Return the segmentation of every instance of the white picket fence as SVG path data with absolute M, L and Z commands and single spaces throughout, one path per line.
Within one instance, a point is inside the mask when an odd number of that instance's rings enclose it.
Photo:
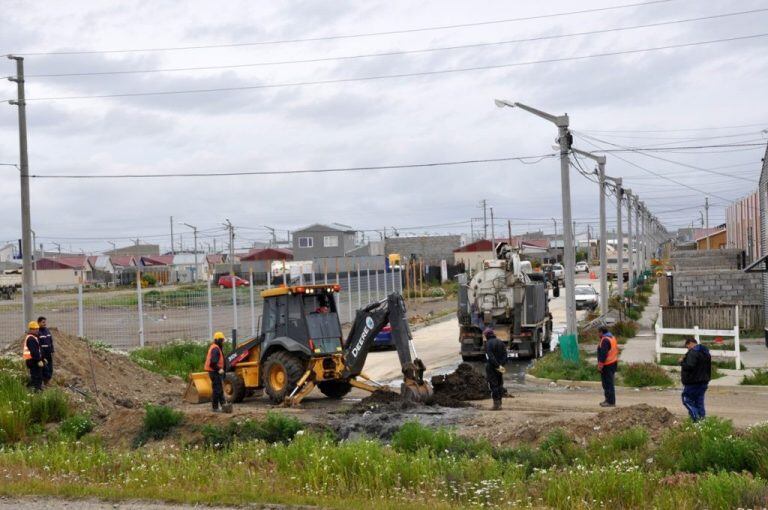
M 690 329 L 684 328 L 663 328 L 663 310 L 660 309 L 659 315 L 655 325 L 656 341 L 656 359 L 659 363 L 662 354 L 678 354 L 683 355 L 687 353 L 687 348 L 664 347 L 662 342 L 664 334 L 670 334 L 692 336 L 700 343 L 702 336 L 709 337 L 734 337 L 734 350 L 715 350 L 711 351 L 712 356 L 735 358 L 735 365 L 737 370 L 741 370 L 742 366 L 741 362 L 740 339 L 739 316 L 739 306 L 735 305 L 735 324 L 733 329 L 724 330 L 704 329 L 700 329 L 697 325 Z

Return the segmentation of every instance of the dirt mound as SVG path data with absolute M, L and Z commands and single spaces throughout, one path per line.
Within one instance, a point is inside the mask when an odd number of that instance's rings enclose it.
M 431 381 L 435 395 L 435 400 L 447 403 L 458 401 L 481 400 L 490 398 L 490 394 L 488 384 L 485 377 L 473 368 L 473 366 L 467 363 L 461 363 L 452 374 L 434 376 Z
M 140 406 L 144 403 L 166 404 L 179 401 L 185 383 L 179 378 L 167 378 L 138 366 L 125 355 L 93 347 L 84 340 L 61 332 L 52 327 L 55 346 L 53 383 L 69 389 L 75 397 L 86 403 L 95 400 L 105 411 L 115 407 L 131 408 Z M 6 352 L 12 354 L 19 355 L 12 345 Z M 22 345 L 20 340 L 16 345 Z
M 352 411 L 362 413 L 370 411 L 374 411 L 378 413 L 394 411 L 401 411 L 416 408 L 417 404 L 403 400 L 400 394 L 390 390 L 382 389 L 372 393 L 353 406 Z

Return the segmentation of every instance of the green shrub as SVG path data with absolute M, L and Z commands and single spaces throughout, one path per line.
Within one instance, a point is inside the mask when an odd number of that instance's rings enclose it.
M 649 435 L 646 429 L 638 426 L 636 426 L 617 433 L 609 438 L 610 450 L 614 451 L 637 450 L 647 446 Z
M 446 295 L 446 291 L 441 287 L 429 287 L 424 293 L 425 297 L 445 297 Z
M 9 444 L 14 443 L 26 437 L 29 423 L 29 404 L 30 396 L 21 377 L 5 372 L 0 372 L 0 444 Z
M 414 453 L 420 450 L 425 449 L 436 455 L 450 454 L 455 455 L 475 456 L 484 453 L 490 453 L 491 449 L 488 443 L 460 437 L 453 432 L 443 427 L 433 428 L 424 426 L 417 421 L 406 422 L 393 436 L 391 444 L 394 449 L 408 453 Z
M 768 370 L 762 369 L 755 369 L 752 375 L 744 377 L 740 384 L 745 385 L 768 385 Z
M 766 453 L 753 438 L 737 436 L 730 421 L 710 417 L 695 423 L 689 421 L 667 432 L 663 438 L 654 457 L 661 467 L 672 470 L 696 473 L 710 471 L 748 471 L 754 474 L 764 474 L 757 471 L 761 459 Z
M 157 440 L 162 439 L 175 427 L 183 422 L 184 414 L 180 411 L 175 410 L 166 406 L 147 404 L 145 408 L 145 414 L 143 422 L 143 427 L 141 431 L 134 442 L 134 446 L 139 446 L 145 443 L 149 439 L 153 439 Z
M 717 359 L 713 358 L 711 362 L 713 369 L 713 373 L 715 368 L 735 370 L 735 360 L 732 359 L 728 360 Z M 680 355 L 672 354 L 662 354 L 661 356 L 660 365 L 667 366 L 678 366 L 680 365 L 679 361 Z
M 559 352 L 553 352 L 537 360 L 529 372 L 533 376 L 541 378 L 557 380 L 592 381 L 600 381 L 600 375 L 595 366 L 581 359 L 577 362 L 566 361 L 562 359 Z
M 29 414 L 31 423 L 45 424 L 53 422 L 59 422 L 69 416 L 69 405 L 67 397 L 63 392 L 57 389 L 50 389 L 39 393 L 33 394 L 30 401 Z
M 89 416 L 82 414 L 76 414 L 62 421 L 58 430 L 63 436 L 72 439 L 77 440 L 93 430 L 94 425 Z
M 260 440 L 269 443 L 286 443 L 292 440 L 303 428 L 303 424 L 296 418 L 269 411 L 264 421 L 247 420 L 230 422 L 225 426 L 209 425 L 203 426 L 202 433 L 205 445 L 215 448 L 225 448 L 237 442 Z
M 764 508 L 768 497 L 768 490 L 765 485 L 764 481 L 737 473 L 725 472 L 718 472 L 699 478 L 697 485 L 697 491 L 699 495 L 699 500 L 701 508 L 721 508 L 725 509 L 736 508 Z
M 565 465 L 570 464 L 581 455 L 582 450 L 570 436 L 564 430 L 557 428 L 548 434 L 539 446 L 540 451 L 544 454 L 546 460 L 552 465 Z
M 621 375 L 623 384 L 627 386 L 634 387 L 661 386 L 664 387 L 673 385 L 673 381 L 664 369 L 652 363 L 632 363 L 624 365 L 621 369 Z
M 639 328 L 639 323 L 632 321 L 617 321 L 610 329 L 613 334 L 618 337 L 625 339 L 633 338 L 636 335 Z
M 640 310 L 636 307 L 632 307 L 626 311 L 625 315 L 629 320 L 636 321 L 640 319 L 642 315 L 642 311 Z

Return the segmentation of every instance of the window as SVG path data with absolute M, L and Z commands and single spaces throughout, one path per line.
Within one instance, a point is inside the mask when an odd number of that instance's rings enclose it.
M 339 245 L 339 241 L 338 236 L 324 236 L 324 247 L 329 248 L 334 247 L 338 247 Z
M 299 237 L 299 245 L 298 243 L 299 248 L 312 248 L 313 246 L 313 238 L 311 237 Z

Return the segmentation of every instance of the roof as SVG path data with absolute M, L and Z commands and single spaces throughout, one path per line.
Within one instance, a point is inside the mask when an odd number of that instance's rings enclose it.
M 294 236 L 297 234 L 307 232 L 315 233 L 332 232 L 347 232 L 351 233 L 356 231 L 352 227 L 336 223 L 329 224 L 323 224 L 315 223 L 300 229 L 298 229 L 293 232 Z
M 84 256 L 61 257 L 55 258 L 41 258 L 36 263 L 36 268 L 39 270 L 67 269 L 84 270 L 88 265 L 88 257 Z
M 207 256 L 206 254 L 206 259 L 209 265 L 222 264 L 224 263 L 224 255 L 222 254 L 208 254 Z
M 694 240 L 698 242 L 698 241 L 706 239 L 722 233 L 727 231 L 725 227 L 713 227 L 715 228 L 703 229 L 696 229 L 694 236 Z
M 110 260 L 113 266 L 120 267 L 131 267 L 136 265 L 135 257 L 131 256 L 110 256 Z
M 142 256 L 140 260 L 141 260 L 141 265 L 148 266 L 168 266 L 173 264 L 174 256 L 172 255 L 159 255 L 155 256 Z
M 240 258 L 241 261 L 274 260 L 293 260 L 293 254 L 290 250 L 279 248 L 266 248 L 264 249 L 255 249 Z

